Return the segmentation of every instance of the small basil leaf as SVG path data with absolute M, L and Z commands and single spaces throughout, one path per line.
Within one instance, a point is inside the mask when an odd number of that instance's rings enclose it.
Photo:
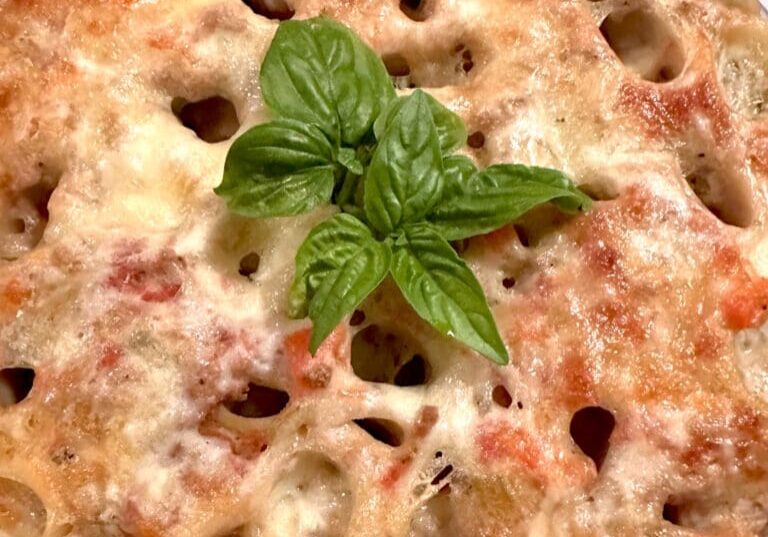
M 229 210 L 237 214 L 254 218 L 261 218 L 297 215 L 311 210 L 320 205 L 328 203 L 331 199 L 334 186 L 334 168 L 330 166 L 315 168 L 276 178 L 267 178 L 259 176 L 254 180 L 246 181 L 239 185 L 216 190 L 218 194 L 226 200 Z
M 222 183 L 214 191 L 226 200 L 230 209 L 239 214 L 254 217 L 287 216 L 307 211 L 330 200 L 329 185 L 332 191 L 335 168 L 333 161 L 333 148 L 323 132 L 315 127 L 292 120 L 282 119 L 255 126 L 238 138 L 230 148 L 226 158 Z
M 574 185 L 563 173 L 556 170 L 518 165 L 494 165 L 471 176 L 462 192 L 445 197 L 426 218 L 446 240 L 458 240 L 492 231 L 514 220 L 540 204 L 551 202 L 564 212 L 573 213 L 588 209 L 591 205 L 591 199 Z
M 449 155 L 467 143 L 467 131 L 463 121 L 459 116 L 451 111 L 434 98 L 428 95 L 428 99 L 437 130 L 441 148 L 444 155 Z
M 354 146 L 366 136 L 379 113 L 395 95 L 391 81 L 380 58 L 350 30 L 341 24 L 326 18 L 320 17 L 301 21 L 286 21 L 281 23 L 263 62 L 261 70 L 261 83 L 263 96 L 270 109 L 278 115 L 316 125 L 335 141 Z
M 461 196 L 469 185 L 471 178 L 477 171 L 477 167 L 471 159 L 465 156 L 457 155 L 447 156 L 443 161 L 444 171 L 444 188 L 443 199 Z
M 310 303 L 309 315 L 313 322 L 313 328 L 310 340 L 310 351 L 314 354 L 320 345 L 346 315 L 352 312 L 382 281 L 390 270 L 392 254 L 388 244 L 369 237 L 363 242 L 356 244 L 357 251 L 337 269 L 325 276 Z
M 417 224 L 404 227 L 402 236 L 394 243 L 391 273 L 406 299 L 418 314 L 442 333 L 453 337 L 479 352 L 496 363 L 507 365 L 509 358 L 480 285 L 471 271 L 448 243 L 427 224 Z
M 296 269 L 289 297 L 289 317 L 300 318 L 307 315 L 307 306 L 320 284 L 328 274 L 339 269 L 358 252 L 360 246 L 371 239 L 371 233 L 367 226 L 351 215 L 339 214 L 323 222 L 312 229 L 298 250 L 295 261 Z
M 460 117 L 448 109 L 429 94 L 425 94 L 436 128 L 441 150 L 444 155 L 448 155 L 465 144 L 467 139 L 467 132 L 464 124 Z M 374 132 L 376 139 L 380 140 L 392 119 L 403 105 L 406 98 L 402 97 L 390 102 L 388 106 L 376 120 L 374 124 Z
M 436 204 L 442 194 L 443 169 L 436 129 L 430 112 L 426 94 L 418 90 L 404 99 L 403 103 L 393 115 L 379 141 L 365 179 L 364 206 L 368 220 L 380 233 L 389 234 L 403 223 L 418 221 Z
M 356 152 L 354 149 L 344 147 L 339 149 L 337 153 L 337 159 L 339 163 L 351 172 L 358 175 L 362 175 L 364 170 L 363 168 L 363 164 L 358 160 Z
M 222 193 L 232 188 L 240 187 L 244 181 L 253 181 L 256 177 L 275 178 L 316 167 L 321 167 L 334 163 L 333 147 L 321 130 L 313 126 L 298 121 L 279 119 L 268 123 L 258 125 L 248 130 L 235 141 L 229 149 L 225 163 L 223 181 L 221 185 L 215 189 L 217 193 Z

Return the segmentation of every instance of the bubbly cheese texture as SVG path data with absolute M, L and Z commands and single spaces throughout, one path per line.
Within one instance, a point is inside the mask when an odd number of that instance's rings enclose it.
M 0 535 L 15 537 L 366 537 L 767 536 L 768 532 L 768 144 L 768 28 L 756 0 L 229 0 L 0 0 Z M 276 17 L 302 19 L 321 14 L 343 21 L 382 55 L 402 92 L 421 86 L 463 117 L 472 136 L 462 152 L 481 164 L 516 162 L 561 168 L 598 200 L 589 214 L 570 218 L 543 206 L 512 225 L 457 246 L 484 286 L 512 361 L 502 368 L 430 329 L 387 280 L 312 358 L 307 351 L 310 322 L 287 319 L 285 301 L 297 248 L 312 226 L 334 212 L 330 207 L 294 219 L 250 220 L 231 215 L 215 193 L 229 145 L 239 133 L 270 118 L 258 86 L 260 63 L 278 24 Z

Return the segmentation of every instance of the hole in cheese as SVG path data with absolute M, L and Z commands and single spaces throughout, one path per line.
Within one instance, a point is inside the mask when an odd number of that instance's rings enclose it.
M 424 384 L 428 381 L 431 371 L 428 361 L 418 352 L 414 345 L 393 333 L 384 330 L 377 325 L 371 325 L 359 332 L 353 337 L 351 351 L 351 362 L 354 373 L 364 381 L 394 384 L 400 386 L 414 386 Z
M 13 260 L 30 251 L 38 245 L 42 238 L 49 219 L 48 203 L 59 181 L 59 175 L 43 170 L 37 183 L 32 186 L 18 192 L 11 193 L 4 202 L 0 199 L 0 259 Z
M 29 487 L 11 479 L 0 478 L 0 535 L 15 537 L 41 537 L 46 526 L 47 512 L 40 498 Z
M 293 9 L 288 3 L 283 0 L 244 0 L 244 2 L 254 13 L 270 19 L 283 20 L 287 20 L 293 17 L 294 13 Z
M 231 101 L 219 96 L 214 96 L 195 102 L 189 102 L 181 97 L 173 98 L 171 105 L 171 109 L 182 125 L 191 130 L 202 140 L 209 143 L 216 143 L 229 139 L 238 131 L 240 124 L 235 107 Z
M 261 258 L 259 254 L 255 252 L 250 252 L 243 257 L 240 261 L 238 270 L 239 274 L 245 277 L 249 277 L 257 273 L 259 269 Z
M 677 78 L 685 67 L 685 55 L 679 42 L 674 36 L 669 26 L 654 13 L 644 8 L 625 8 L 613 12 L 606 17 L 600 27 L 600 32 L 616 55 L 624 65 L 644 79 L 652 82 L 663 83 Z
M 555 237 L 563 224 L 573 217 L 560 211 L 553 204 L 545 204 L 534 208 L 519 218 L 513 226 L 520 245 L 525 248 L 536 248 Z M 523 284 L 524 273 L 527 268 L 524 263 L 515 270 L 506 269 L 509 276 L 515 276 L 518 283 Z
M 452 473 L 454 468 L 452 464 L 448 464 L 439 471 L 430 482 L 431 485 L 436 486 L 438 485 Z
M 402 387 L 422 385 L 426 383 L 430 375 L 429 363 L 421 355 L 416 354 L 397 371 L 394 378 L 394 384 Z
M 674 503 L 673 504 L 671 496 L 664 505 L 662 511 L 662 518 L 667 521 L 675 525 L 680 525 L 680 507 Z
M 380 418 L 364 418 L 353 420 L 355 424 L 366 432 L 373 438 L 383 443 L 392 447 L 397 447 L 403 444 L 404 434 L 402 427 L 394 421 Z
M 741 176 L 738 172 L 731 170 L 724 166 L 711 165 L 705 162 L 698 165 L 686 175 L 686 182 L 705 207 L 714 215 L 724 223 L 740 227 L 747 227 L 751 224 L 754 214 L 754 209 L 752 203 L 751 187 L 746 177 Z
M 573 415 L 570 425 L 570 435 L 578 447 L 589 457 L 593 460 L 599 472 L 608 453 L 610 438 L 615 426 L 615 420 L 611 412 L 601 407 L 591 406 L 580 409 Z
M 471 148 L 476 149 L 480 149 L 484 147 L 485 143 L 485 136 L 483 132 L 479 131 L 475 131 L 468 136 L 467 141 L 467 145 Z
M 513 401 L 511 396 L 509 392 L 503 385 L 498 385 L 493 388 L 492 394 L 492 398 L 495 403 L 499 406 L 505 408 L 510 408 Z
M 461 52 L 460 68 L 467 74 L 474 68 L 474 62 L 473 58 L 472 51 L 462 44 L 456 47 L 457 52 Z
M 709 535 L 718 534 L 717 529 L 722 528 L 732 529 L 739 527 L 745 535 L 764 536 L 768 525 L 768 514 L 763 503 L 748 499 L 748 491 L 754 484 L 739 478 L 734 479 L 722 476 L 707 476 L 697 488 L 669 495 L 661 509 L 661 518 L 670 524 L 687 529 L 685 535 Z M 725 530 L 727 535 L 740 534 L 737 532 Z M 706 470 L 701 473 L 706 476 Z
M 350 318 L 350 326 L 360 326 L 365 322 L 366 318 L 365 312 L 361 310 L 355 310 Z
M 225 407 L 231 412 L 236 415 L 248 418 L 261 418 L 273 416 L 279 414 L 287 405 L 290 399 L 288 394 L 284 391 L 251 383 L 248 388 L 245 400 L 225 402 Z
M 529 247 L 530 243 L 527 229 L 523 226 L 519 224 L 515 224 L 514 229 L 520 243 L 523 247 Z
M 411 69 L 409 63 L 403 55 L 396 53 L 392 54 L 383 55 L 382 60 L 390 76 L 395 87 L 398 89 L 412 88 L 416 86 L 411 79 Z
M 34 383 L 35 373 L 33 369 L 29 368 L 17 367 L 19 368 L 6 368 L 0 370 L 0 407 L 7 407 L 18 403 L 26 399 L 32 388 Z
M 430 14 L 427 9 L 428 0 L 400 0 L 399 7 L 402 12 L 409 18 L 414 21 L 421 22 L 426 21 Z

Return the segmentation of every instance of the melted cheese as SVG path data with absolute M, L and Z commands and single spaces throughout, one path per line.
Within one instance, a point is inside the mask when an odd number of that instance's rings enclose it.
M 410 78 L 458 113 L 486 142 L 461 150 L 481 165 L 507 161 L 562 168 L 599 200 L 591 213 L 572 219 L 544 206 L 498 232 L 469 240 L 462 252 L 484 287 L 513 361 L 500 369 L 421 322 L 388 281 L 363 304 L 364 324 L 342 323 L 314 359 L 307 354 L 309 321 L 289 321 L 284 307 L 296 250 L 312 226 L 334 212 L 331 207 L 291 219 L 251 220 L 231 215 L 211 190 L 219 181 L 230 141 L 207 144 L 173 114 L 173 99 L 192 104 L 217 95 L 232 102 L 244 130 L 269 118 L 258 88 L 258 66 L 277 26 L 238 0 L 4 1 L 0 9 L 0 367 L 32 366 L 36 374 L 33 390 L 21 402 L 0 407 L 0 534 L 13 536 L 362 537 L 656 535 L 764 535 L 768 515 L 768 365 L 764 311 L 768 302 L 766 230 L 768 30 L 754 1 L 657 0 L 644 2 L 426 0 L 418 13 L 391 0 L 293 0 L 296 18 L 327 14 L 352 26 L 377 52 L 406 62 Z M 425 382 L 411 386 L 363 381 L 351 361 L 352 341 L 373 324 L 399 338 L 382 356 L 419 353 L 426 361 Z M 250 383 L 279 388 L 291 396 L 286 408 L 270 418 L 235 417 L 224 405 L 242 397 Z M 599 467 L 589 445 L 576 443 L 570 420 L 578 410 L 593 405 L 611 411 L 616 427 L 589 433 L 608 447 Z M 390 420 L 403 430 L 402 446 L 389 446 L 354 423 L 363 418 Z M 255 275 L 239 275 L 239 260 L 255 251 L 261 260 Z M 685 57 L 663 72 L 670 47 Z M 511 405 L 492 396 L 497 385 L 508 390 Z M 284 9 L 282 1 L 254 4 Z M 619 31 L 603 23 L 613 15 Z

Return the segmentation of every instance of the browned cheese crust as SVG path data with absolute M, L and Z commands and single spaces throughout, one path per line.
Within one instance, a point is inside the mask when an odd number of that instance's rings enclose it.
M 768 28 L 755 1 L 653 0 L 301 0 L 131 0 L 0 0 L 0 535 L 15 537 L 354 537 L 767 536 L 768 532 L 768 253 Z M 295 252 L 309 229 L 333 209 L 289 219 L 251 220 L 232 216 L 211 189 L 219 183 L 227 149 L 236 135 L 269 118 L 258 85 L 258 69 L 278 23 L 267 15 L 301 18 L 324 14 L 345 22 L 382 55 L 402 92 L 421 86 L 463 117 L 472 135 L 463 152 L 478 163 L 519 162 L 562 169 L 598 201 L 585 216 L 567 217 L 545 206 L 507 228 L 457 245 L 483 285 L 512 358 L 503 368 L 432 331 L 387 281 L 312 357 L 306 352 L 310 321 L 289 321 L 285 308 Z

